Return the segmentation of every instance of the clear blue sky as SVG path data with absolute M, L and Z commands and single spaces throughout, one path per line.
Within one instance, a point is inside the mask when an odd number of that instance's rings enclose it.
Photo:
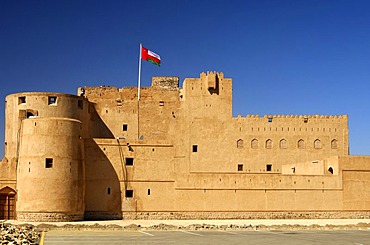
M 149 86 L 151 77 L 157 75 L 187 77 L 198 77 L 201 71 L 223 71 L 226 77 L 233 77 L 233 116 L 252 114 L 298 114 L 349 115 L 350 143 L 351 154 L 370 155 L 369 137 L 370 133 L 369 93 L 370 89 L 370 1 L 343 0 L 303 0 L 183 1 L 170 0 L 166 1 L 123 1 L 66 0 L 40 1 L 0 0 L 0 95 L 2 99 L 0 105 L 0 157 L 3 156 L 4 126 L 4 99 L 7 94 L 28 91 L 51 91 L 76 94 L 78 86 L 110 85 L 120 87 L 137 85 L 139 42 L 160 55 L 163 61 L 160 68 L 144 61 L 142 68 L 142 86 Z

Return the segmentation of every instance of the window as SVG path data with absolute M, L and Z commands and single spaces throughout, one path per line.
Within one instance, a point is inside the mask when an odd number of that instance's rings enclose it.
M 30 118 L 34 117 L 34 114 L 31 112 L 27 111 L 26 114 L 26 118 Z
M 26 97 L 24 96 L 20 96 L 22 97 L 18 97 L 18 104 L 21 104 L 26 103 Z
M 272 164 L 266 164 L 266 171 L 272 171 Z
M 164 106 L 164 101 L 160 101 L 159 104 L 160 106 Z
M 151 194 L 151 190 L 149 188 L 147 191 L 148 196 L 149 195 Z
M 303 119 L 304 123 L 308 123 L 308 118 L 306 117 Z
M 46 158 L 45 164 L 45 168 L 52 168 L 53 166 L 53 159 L 51 158 Z
M 265 148 L 267 149 L 271 149 L 272 147 L 272 141 L 273 140 L 269 139 L 266 141 Z
M 331 142 L 331 148 L 333 149 L 337 149 L 338 147 L 338 141 L 335 139 L 334 138 Z
M 193 145 L 192 148 L 192 152 L 197 152 L 198 150 L 198 146 L 197 145 Z
M 280 140 L 279 147 L 282 149 L 286 149 L 287 147 L 287 141 L 285 139 L 281 139 L 283 140 Z
M 241 139 L 240 138 L 237 142 L 237 148 L 239 148 L 240 149 L 244 147 L 244 141 Z
M 305 143 L 303 139 L 300 139 L 298 142 L 298 148 L 300 149 L 304 149 L 305 147 Z
M 123 124 L 123 128 L 122 126 L 123 130 L 123 131 L 127 131 L 128 129 L 128 125 L 127 124 Z
M 333 174 L 333 168 L 331 167 L 329 167 L 328 170 L 329 173 Z
M 56 104 L 57 100 L 57 97 L 53 96 L 49 96 L 48 99 L 48 105 L 51 105 Z
M 269 124 L 270 123 L 272 122 L 272 118 L 270 116 L 268 119 Z
M 238 171 L 243 171 L 243 164 L 238 164 Z
M 316 149 L 320 149 L 322 147 L 321 142 L 319 139 L 316 139 L 314 142 L 314 148 Z
M 109 186 L 107 189 L 107 194 L 110 195 L 111 194 L 111 190 Z
M 78 107 L 79 109 L 83 109 L 83 100 L 78 100 Z
M 133 158 L 126 158 L 125 161 L 126 159 L 125 163 L 126 161 L 126 166 L 133 166 L 134 160 Z
M 251 142 L 251 148 L 253 149 L 257 149 L 258 147 L 258 140 L 257 139 L 253 139 Z
M 126 190 L 125 193 L 126 198 L 133 198 L 134 194 L 133 190 Z

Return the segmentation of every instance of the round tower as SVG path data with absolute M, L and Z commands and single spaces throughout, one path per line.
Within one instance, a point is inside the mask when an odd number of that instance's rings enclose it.
M 19 164 L 17 172 L 17 184 L 18 192 L 17 219 L 26 221 L 65 221 L 82 220 L 84 213 L 84 197 L 83 150 L 83 146 L 81 134 L 82 129 L 80 121 L 74 119 L 56 118 L 40 118 L 36 119 L 27 119 L 22 122 Z
M 82 123 L 87 116 L 87 100 L 82 97 L 56 93 L 21 93 L 7 96 L 7 125 L 12 128 L 7 132 L 6 139 L 8 149 L 7 154 L 15 160 L 17 165 L 16 175 L 17 183 L 17 196 L 16 211 L 17 219 L 23 221 L 67 221 L 82 220 L 84 215 L 85 199 L 84 146 L 83 139 L 87 131 L 86 126 Z

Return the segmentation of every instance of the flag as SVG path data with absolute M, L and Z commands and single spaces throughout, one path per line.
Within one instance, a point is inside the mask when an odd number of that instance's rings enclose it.
M 147 61 L 156 65 L 160 66 L 161 60 L 159 55 L 153 52 L 142 46 L 141 55 L 141 59 Z

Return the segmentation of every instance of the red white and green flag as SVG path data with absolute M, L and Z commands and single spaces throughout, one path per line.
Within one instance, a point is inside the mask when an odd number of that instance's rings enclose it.
M 161 60 L 160 56 L 152 51 L 142 46 L 141 55 L 141 59 L 147 61 L 156 65 L 160 66 Z

